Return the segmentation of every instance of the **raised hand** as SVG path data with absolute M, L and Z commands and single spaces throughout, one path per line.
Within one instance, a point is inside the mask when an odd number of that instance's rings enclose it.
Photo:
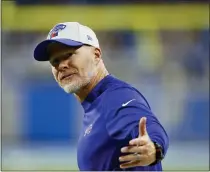
M 130 140 L 129 144 L 127 147 L 123 147 L 121 150 L 122 153 L 129 153 L 128 155 L 122 156 L 119 158 L 120 162 L 125 162 L 119 166 L 121 167 L 119 168 L 128 168 L 140 166 L 146 166 L 152 164 L 156 159 L 156 150 L 154 144 L 151 140 L 147 132 L 146 123 L 146 117 L 142 117 L 139 122 L 139 135 L 137 138 Z

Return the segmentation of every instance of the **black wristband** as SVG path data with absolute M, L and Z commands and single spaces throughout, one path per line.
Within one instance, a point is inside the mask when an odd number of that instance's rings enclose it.
M 164 159 L 163 149 L 162 148 L 158 143 L 154 142 L 153 141 L 156 151 L 156 160 L 151 164 L 148 166 L 152 166 L 156 164 L 162 160 L 163 159 Z

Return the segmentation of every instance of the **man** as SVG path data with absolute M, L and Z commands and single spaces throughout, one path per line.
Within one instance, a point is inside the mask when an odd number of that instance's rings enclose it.
M 162 171 L 161 161 L 167 152 L 169 142 L 168 137 L 164 129 L 158 120 L 152 112 L 148 103 L 141 93 L 130 85 L 109 74 L 105 67 L 102 59 L 102 55 L 98 40 L 95 34 L 91 29 L 76 22 L 58 23 L 50 32 L 46 40 L 37 45 L 34 51 L 34 58 L 39 61 L 49 61 L 52 67 L 52 72 L 57 83 L 68 93 L 73 93 L 80 102 L 84 110 L 83 126 L 78 144 L 77 158 L 79 169 L 89 171 L 118 171 L 122 170 L 137 171 Z

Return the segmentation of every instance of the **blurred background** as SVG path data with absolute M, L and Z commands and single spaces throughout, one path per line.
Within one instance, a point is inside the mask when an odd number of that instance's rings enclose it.
M 168 133 L 170 140 L 170 145 L 167 156 L 163 162 L 163 170 L 209 170 L 209 164 L 209 35 L 209 5 L 207 0 L 196 0 L 184 3 L 180 0 L 151 1 L 131 0 L 32 0 L 21 0 L 11 1 L 3 0 L 2 5 L 2 117 L 2 170 L 78 170 L 76 158 L 76 147 L 84 110 L 72 95 L 68 95 L 57 85 L 52 76 L 49 64 L 36 62 L 33 58 L 33 50 L 37 43 L 46 38 L 49 31 L 56 23 L 70 21 L 77 21 L 92 28 L 97 33 L 102 50 L 105 63 L 110 73 L 121 79 L 130 83 L 139 89 L 149 101 L 153 111 L 158 117 Z

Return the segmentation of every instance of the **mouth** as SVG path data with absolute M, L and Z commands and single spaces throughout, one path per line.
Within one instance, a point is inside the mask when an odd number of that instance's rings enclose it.
M 60 79 L 61 81 L 67 79 L 71 78 L 74 74 L 75 76 L 75 73 L 73 73 L 71 74 L 63 75 Z

